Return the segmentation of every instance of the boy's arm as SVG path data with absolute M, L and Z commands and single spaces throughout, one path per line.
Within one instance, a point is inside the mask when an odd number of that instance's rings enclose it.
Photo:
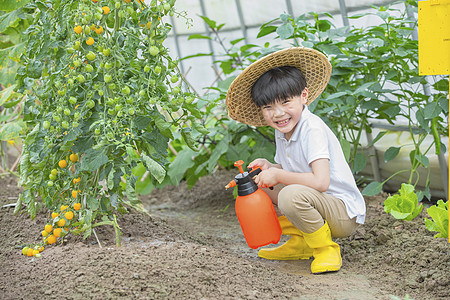
M 311 163 L 312 173 L 303 173 L 289 172 L 285 170 L 277 168 L 271 168 L 260 173 L 255 180 L 259 187 L 269 187 L 281 183 L 286 185 L 295 184 L 301 184 L 315 189 L 320 192 L 324 192 L 328 189 L 330 182 L 329 163 L 329 159 L 317 159 Z

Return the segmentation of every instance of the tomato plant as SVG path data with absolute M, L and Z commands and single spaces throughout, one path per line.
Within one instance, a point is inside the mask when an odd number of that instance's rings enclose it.
M 54 214 L 45 230 L 44 242 L 51 244 L 70 232 L 88 237 L 97 225 L 112 225 L 116 228 L 117 244 L 120 244 L 120 231 L 117 222 L 117 213 L 125 212 L 129 206 L 143 210 L 135 191 L 138 178 L 134 169 L 145 168 L 155 183 L 162 182 L 166 175 L 167 155 L 167 146 L 175 131 L 180 130 L 191 147 L 190 134 L 196 132 L 188 127 L 192 114 L 197 114 L 197 108 L 191 104 L 191 94 L 183 88 L 176 60 L 172 59 L 163 43 L 172 27 L 164 21 L 165 15 L 175 15 L 174 0 L 160 1 L 153 0 L 149 5 L 143 1 L 85 0 L 63 0 L 41 1 L 35 0 L 26 5 L 34 11 L 33 20 L 26 33 L 28 37 L 18 70 L 16 91 L 27 95 L 24 110 L 24 120 L 29 128 L 23 140 L 23 152 L 20 164 L 20 183 L 24 188 L 16 207 L 18 212 L 24 203 L 33 219 L 39 206 L 37 199 L 39 195 L 43 203 Z

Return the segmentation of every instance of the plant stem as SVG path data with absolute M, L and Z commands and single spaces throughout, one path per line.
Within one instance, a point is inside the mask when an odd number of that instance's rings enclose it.
M 92 229 L 92 233 L 93 232 L 98 244 L 101 249 L 102 247 L 102 246 L 100 242 L 96 233 L 95 229 Z
M 393 174 L 381 183 L 381 185 L 383 185 L 392 178 L 401 173 L 410 171 L 410 169 L 407 169 L 398 171 L 397 172 Z
M 115 214 L 113 215 L 114 219 L 113 225 L 115 230 L 116 236 L 116 246 L 119 247 L 121 246 L 121 239 L 120 234 L 121 236 L 120 228 L 117 222 L 116 216 Z
M 119 29 L 119 11 L 117 8 L 115 11 L 115 17 L 114 32 L 117 32 Z

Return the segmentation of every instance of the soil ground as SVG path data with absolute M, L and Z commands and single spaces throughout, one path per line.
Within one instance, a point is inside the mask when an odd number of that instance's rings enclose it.
M 311 260 L 291 261 L 270 261 L 259 258 L 256 251 L 247 246 L 234 211 L 234 199 L 231 191 L 222 189 L 235 173 L 225 172 L 202 178 L 192 190 L 188 190 L 185 184 L 153 191 L 150 195 L 140 197 L 150 216 L 132 210 L 118 219 L 122 232 L 122 247 L 115 247 L 114 228 L 101 226 L 96 232 L 102 247 L 93 236 L 83 241 L 80 237 L 68 236 L 63 244 L 47 246 L 39 259 L 20 255 L 23 245 L 40 241 L 40 233 L 49 217 L 49 212 L 42 210 L 33 221 L 26 213 L 13 216 L 14 207 L 7 205 L 15 202 L 21 190 L 13 178 L 0 178 L 0 294 L 3 299 L 145 299 L 402 299 L 410 297 L 414 299 L 450 299 L 450 245 L 445 239 L 436 239 L 424 226 L 425 211 L 412 222 L 400 222 L 383 212 L 382 203 L 387 195 L 366 198 L 368 213 L 366 223 L 348 238 L 335 240 L 341 245 L 343 267 L 339 272 L 313 276 L 310 272 Z

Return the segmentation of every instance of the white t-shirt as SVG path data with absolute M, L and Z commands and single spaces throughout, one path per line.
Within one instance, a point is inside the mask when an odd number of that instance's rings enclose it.
M 324 158 L 329 160 L 330 174 L 330 184 L 328 190 L 324 193 L 329 193 L 344 202 L 348 216 L 352 218 L 356 217 L 356 223 L 363 224 L 365 220 L 366 208 L 364 199 L 357 187 L 355 180 L 349 166 L 346 161 L 338 139 L 322 119 L 310 112 L 305 105 L 300 120 L 295 129 L 289 141 L 285 139 L 284 134 L 275 129 L 276 147 L 275 163 L 281 164 L 283 169 L 290 172 L 305 173 L 311 173 L 312 169 L 310 165 L 314 160 Z

